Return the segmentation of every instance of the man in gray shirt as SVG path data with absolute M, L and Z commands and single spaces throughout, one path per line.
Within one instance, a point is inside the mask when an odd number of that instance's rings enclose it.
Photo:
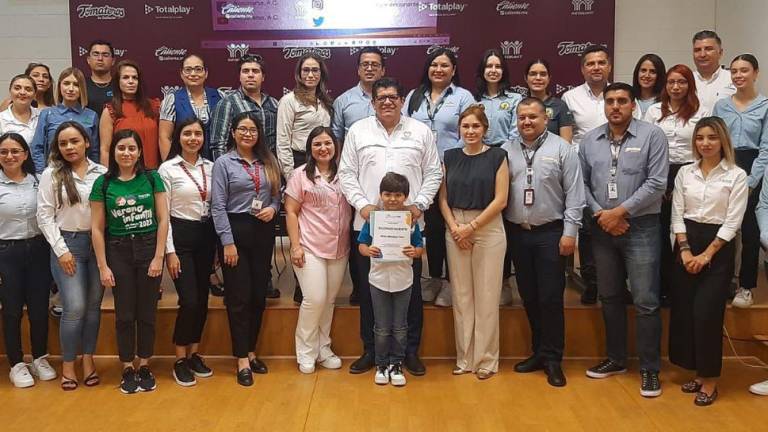
M 627 320 L 623 298 L 624 282 L 627 277 L 636 311 L 636 343 L 640 364 L 642 397 L 654 397 L 662 394 L 659 378 L 660 358 L 661 320 L 659 313 L 660 267 L 660 214 L 661 200 L 666 188 L 668 169 L 668 144 L 664 132 L 655 125 L 632 118 L 635 96 L 632 87 L 625 83 L 613 83 L 604 90 L 605 112 L 608 123 L 588 132 L 581 144 L 580 155 L 588 205 L 594 213 L 595 229 L 593 235 L 594 254 L 597 268 L 598 291 L 602 305 L 606 331 L 607 358 L 587 371 L 587 377 L 602 378 L 625 372 Z
M 581 223 L 582 209 L 585 205 L 585 194 L 578 156 L 575 148 L 560 137 L 547 131 L 548 120 L 545 106 L 538 98 L 524 98 L 517 106 L 517 127 L 521 137 L 503 145 L 508 155 L 510 174 L 510 189 L 507 209 L 503 214 L 508 223 L 507 237 L 516 271 L 516 279 L 531 328 L 533 355 L 514 366 L 516 372 L 523 373 L 544 369 L 550 385 L 560 387 L 567 383 L 560 365 L 564 347 L 564 323 L 563 296 L 565 285 L 565 257 L 574 254 L 577 233 Z

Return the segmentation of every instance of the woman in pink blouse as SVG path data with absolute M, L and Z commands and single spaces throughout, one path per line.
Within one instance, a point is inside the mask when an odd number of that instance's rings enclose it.
M 330 333 L 334 303 L 343 279 L 350 247 L 349 222 L 351 215 L 351 210 L 342 193 L 337 174 L 336 156 L 339 150 L 337 141 L 329 127 L 318 126 L 311 131 L 307 139 L 306 147 L 307 163 L 297 168 L 289 180 L 285 194 L 285 203 L 287 227 L 291 245 L 291 260 L 304 295 L 300 308 L 295 337 L 297 360 L 301 373 L 314 373 L 316 362 L 327 369 L 340 369 L 342 362 L 331 350 Z

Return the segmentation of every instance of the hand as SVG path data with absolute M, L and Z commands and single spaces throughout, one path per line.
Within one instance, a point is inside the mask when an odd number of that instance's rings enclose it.
M 629 225 L 621 208 L 618 207 L 610 210 L 600 210 L 594 214 L 597 222 L 602 229 L 612 235 L 617 236 L 625 233 L 629 229 Z
M 256 218 L 264 222 L 270 222 L 276 214 L 276 210 L 272 207 L 266 207 L 264 208 L 263 208 L 257 213 Z
M 404 255 L 410 258 L 414 258 L 416 255 L 416 249 L 413 245 L 409 245 L 404 247 L 403 247 L 402 251 Z
M 372 245 L 368 247 L 368 256 L 374 258 L 380 258 L 382 257 L 382 253 L 380 249 L 376 246 Z
M 413 223 L 415 224 L 417 220 L 421 217 L 423 213 L 415 204 L 412 204 L 405 207 L 411 212 L 413 218 Z
M 468 239 L 473 235 L 474 231 L 473 227 L 469 224 L 458 224 L 455 229 L 451 231 L 453 237 L 455 241 L 459 241 Z
M 71 252 L 66 252 L 58 258 L 58 261 L 60 266 L 66 275 L 70 276 L 74 276 L 76 269 L 76 262 Z
M 115 280 L 112 272 L 110 268 L 107 266 L 103 268 L 99 268 L 100 278 L 102 285 L 106 288 L 113 288 L 115 285 Z
M 224 257 L 224 263 L 229 266 L 232 267 L 236 266 L 238 262 L 238 253 L 235 244 L 230 244 L 223 247 Z
M 457 242 L 457 243 L 460 249 L 465 250 L 473 249 L 472 248 L 474 244 L 473 240 L 468 239 L 464 239 Z
M 565 236 L 565 235 L 561 237 L 559 244 L 559 252 L 561 256 L 569 256 L 573 254 L 575 250 L 576 238 L 571 236 Z
M 691 257 L 686 265 L 686 269 L 689 273 L 694 274 L 698 274 L 706 266 L 710 263 L 710 258 L 703 253 L 698 255 Z
M 368 205 L 366 206 L 360 210 L 360 216 L 367 221 L 369 220 L 370 214 L 372 211 L 376 210 L 376 206 L 372 205 Z
M 176 253 L 174 252 L 166 255 L 166 267 L 170 275 L 174 280 L 178 278 L 181 272 L 180 261 Z
M 158 277 L 162 275 L 163 267 L 162 269 L 164 257 L 160 257 L 154 257 L 150 263 L 147 273 L 148 277 Z
M 290 252 L 291 256 L 291 261 L 294 267 L 302 268 L 305 263 L 305 254 L 303 248 L 300 246 L 297 247 L 293 248 L 292 247 Z

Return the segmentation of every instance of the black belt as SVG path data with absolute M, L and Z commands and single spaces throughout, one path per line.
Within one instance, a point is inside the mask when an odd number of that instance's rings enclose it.
M 34 242 L 37 242 L 44 239 L 43 235 L 39 235 L 28 239 L 18 239 L 6 240 L 0 239 L 0 244 L 3 245 L 9 245 L 22 244 Z
M 530 231 L 549 230 L 563 227 L 563 220 L 557 220 L 539 225 L 531 225 L 526 223 L 520 224 L 515 224 L 523 230 Z

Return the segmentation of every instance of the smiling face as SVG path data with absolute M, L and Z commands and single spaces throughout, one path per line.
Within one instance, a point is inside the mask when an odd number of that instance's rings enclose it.
M 388 124 L 399 121 L 403 104 L 403 98 L 398 93 L 397 87 L 388 87 L 386 88 L 378 88 L 372 96 L 372 101 L 377 118 L 384 124 Z
M 196 87 L 203 86 L 208 75 L 208 73 L 204 65 L 203 60 L 196 56 L 192 56 L 184 60 L 180 74 L 183 82 L 186 87 Z
M 365 53 L 360 56 L 360 61 L 358 67 L 358 77 L 361 82 L 367 85 L 371 85 L 383 76 L 385 71 L 381 57 L 375 53 Z
M 138 70 L 131 66 L 123 66 L 119 72 L 119 86 L 124 98 L 130 99 L 134 98 L 138 90 L 139 80 Z
M 592 84 L 603 84 L 607 82 L 611 69 L 611 65 L 607 53 L 600 51 L 588 53 L 584 58 L 581 68 L 582 74 L 586 82 Z
M 51 86 L 52 82 L 51 77 L 48 71 L 45 67 L 41 66 L 37 66 L 30 71 L 30 77 L 32 77 L 36 84 L 37 92 L 41 93 L 45 93 Z
M 115 160 L 121 169 L 130 170 L 134 169 L 139 159 L 141 152 L 141 150 L 135 139 L 128 137 L 130 138 L 124 138 L 118 141 L 115 146 Z
M 550 82 L 550 76 L 547 67 L 539 62 L 531 66 L 525 78 L 526 79 L 526 83 L 532 93 L 546 92 Z
M 233 136 L 238 150 L 245 152 L 251 152 L 257 143 L 259 135 L 257 125 L 249 118 L 244 118 L 234 127 Z
M 498 57 L 493 55 L 487 58 L 483 74 L 483 77 L 487 83 L 500 83 L 503 73 L 502 64 L 502 60 Z
M 430 64 L 428 71 L 428 77 L 433 86 L 442 87 L 446 87 L 450 84 L 455 73 L 455 67 L 448 56 L 443 54 L 444 55 L 437 56 Z
M 407 197 L 404 193 L 400 192 L 389 192 L 385 191 L 380 194 L 383 209 L 389 211 L 396 211 L 401 210 L 404 206 L 405 201 Z
M 529 104 L 520 104 L 517 108 L 517 127 L 521 136 L 525 141 L 530 142 L 539 137 L 546 129 L 548 120 L 546 112 L 540 104 L 534 103 Z
M 650 60 L 646 60 L 642 62 L 638 71 L 638 81 L 641 88 L 646 89 L 652 89 L 656 83 L 657 77 L 659 72 L 654 65 Z
M 314 137 L 311 142 L 311 151 L 312 157 L 315 161 L 323 163 L 330 163 L 335 156 L 335 147 L 332 138 L 326 133 L 322 133 Z
M 183 127 L 180 132 L 179 141 L 183 152 L 195 155 L 199 154 L 204 142 L 204 133 L 203 129 L 199 123 L 195 122 Z
M 672 72 L 667 76 L 666 89 L 667 93 L 672 101 L 679 102 L 683 101 L 687 97 L 689 89 L 689 84 L 686 78 L 681 74 L 676 72 Z
M 721 47 L 714 38 L 706 38 L 708 39 L 696 40 L 693 44 L 693 55 L 695 65 L 698 71 L 711 71 L 719 67 L 723 52 Z
M 0 143 L 0 165 L 5 172 L 14 172 L 22 169 L 22 165 L 29 156 L 28 152 L 24 150 L 21 144 L 10 138 L 7 138 Z
M 300 68 L 300 76 L 301 82 L 307 89 L 313 90 L 317 87 L 322 77 L 322 73 L 319 62 L 317 60 L 310 58 L 306 58 L 303 62 Z
M 755 85 L 758 75 L 758 71 L 754 69 L 754 68 L 750 62 L 743 60 L 736 60 L 731 65 L 730 69 L 732 82 L 737 89 L 741 89 L 750 88 Z
M 63 159 L 72 164 L 78 163 L 84 160 L 86 156 L 86 149 L 90 146 L 88 142 L 75 127 L 70 127 L 63 130 L 58 134 L 57 141 L 58 149 Z
M 635 107 L 635 103 L 626 90 L 613 90 L 605 94 L 604 100 L 605 104 L 604 109 L 605 114 L 610 124 L 617 126 L 621 126 L 627 124 L 631 121 L 633 111 Z
M 722 144 L 719 136 L 713 128 L 708 126 L 705 126 L 698 129 L 694 137 L 694 144 L 698 152 L 703 159 L 720 158 L 722 157 Z
M 18 78 L 10 85 L 10 94 L 12 102 L 15 106 L 24 108 L 30 106 L 36 92 L 35 87 L 35 83 L 27 78 Z
M 59 85 L 62 98 L 62 102 L 67 105 L 72 105 L 80 103 L 81 90 L 77 79 L 74 74 L 72 74 L 60 80 Z
M 478 118 L 473 113 L 462 118 L 459 125 L 460 133 L 462 139 L 466 145 L 475 145 L 482 142 L 483 137 L 486 132 L 486 128 Z

